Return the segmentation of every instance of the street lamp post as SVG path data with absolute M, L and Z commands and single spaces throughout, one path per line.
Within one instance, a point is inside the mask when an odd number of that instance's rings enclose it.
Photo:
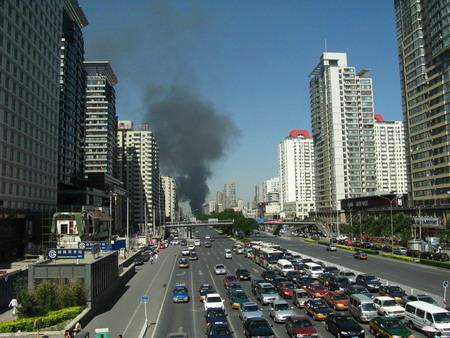
M 393 221 L 393 207 L 392 205 L 393 201 L 397 200 L 397 195 L 392 199 L 385 197 L 384 197 L 380 195 L 376 195 L 379 197 L 388 200 L 390 204 L 390 211 L 391 229 L 391 254 L 393 254 L 394 250 L 394 238 Z

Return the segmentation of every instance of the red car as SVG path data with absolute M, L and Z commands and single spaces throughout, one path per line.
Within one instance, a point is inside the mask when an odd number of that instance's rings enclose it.
M 305 316 L 299 316 L 291 316 L 286 319 L 285 323 L 285 327 L 286 331 L 290 337 L 317 337 L 318 335 L 317 331 L 314 326 L 310 319 Z
M 281 282 L 277 287 L 278 292 L 282 298 L 292 298 L 293 293 L 295 288 L 296 288 L 294 284 L 292 282 L 288 281 L 284 282 Z
M 159 246 L 160 249 L 163 249 L 167 247 L 166 244 L 167 243 L 161 243 Z
M 228 284 L 232 282 L 239 282 L 239 281 L 236 275 L 232 274 L 228 274 L 230 275 L 225 275 L 223 285 L 224 283 L 224 287 L 227 288 Z
M 344 245 L 349 246 L 353 246 L 353 242 L 349 240 L 346 240 L 344 244 Z
M 315 282 L 317 283 L 312 283 L 306 286 L 305 289 L 311 296 L 313 298 L 319 298 L 324 297 L 324 296 L 328 291 L 325 286 L 324 287 L 321 283 Z

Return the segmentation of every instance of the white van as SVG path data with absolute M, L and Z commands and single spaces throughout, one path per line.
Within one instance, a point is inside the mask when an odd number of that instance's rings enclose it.
M 361 294 L 351 294 L 348 305 L 348 309 L 352 316 L 356 318 L 359 322 L 368 322 L 378 316 L 377 310 L 374 303 L 371 298 L 365 295 Z
M 450 312 L 438 306 L 422 301 L 413 301 L 407 303 L 405 307 L 405 320 L 411 328 L 416 328 L 421 330 L 427 326 L 432 327 L 441 333 L 442 337 L 450 337 Z
M 291 262 L 285 259 L 279 259 L 274 268 L 280 275 L 285 276 L 286 276 L 288 271 L 294 271 L 294 267 Z
M 322 266 L 316 263 L 310 262 L 308 262 L 304 264 L 304 270 L 306 275 L 312 278 L 318 279 L 317 278 L 324 272 Z

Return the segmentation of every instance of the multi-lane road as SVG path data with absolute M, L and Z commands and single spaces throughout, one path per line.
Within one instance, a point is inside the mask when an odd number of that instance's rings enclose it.
M 198 299 L 198 290 L 201 284 L 206 283 L 212 284 L 225 301 L 225 307 L 228 314 L 228 320 L 236 337 L 243 337 L 243 327 L 236 310 L 231 308 L 223 286 L 223 276 L 214 274 L 214 265 L 220 263 L 225 264 L 229 273 L 234 273 L 237 268 L 246 268 L 251 272 L 253 277 L 259 277 L 263 269 L 244 256 L 234 254 L 232 259 L 225 259 L 225 249 L 232 247 L 233 240 L 216 232 L 209 228 L 196 228 L 195 237 L 203 238 L 208 234 L 215 239 L 211 248 L 197 247 L 199 261 L 190 261 L 190 269 L 179 269 L 178 262 L 181 257 L 181 246 L 171 246 L 160 251 L 159 260 L 153 264 L 147 263 L 143 266 L 137 267 L 137 274 L 128 283 L 125 290 L 108 304 L 105 304 L 105 310 L 91 321 L 86 329 L 93 333 L 95 328 L 108 327 L 112 338 L 122 333 L 124 337 L 139 337 L 147 315 L 148 325 L 145 336 L 149 337 L 164 338 L 168 333 L 181 332 L 189 333 L 189 337 L 205 337 L 204 305 Z M 288 249 L 327 262 L 356 271 L 373 273 L 382 278 L 408 287 L 407 292 L 420 290 L 439 295 L 443 294 L 442 281 L 449 278 L 448 272 L 440 269 L 420 266 L 372 256 L 366 261 L 354 260 L 351 252 L 340 250 L 331 253 L 326 251 L 324 247 L 307 243 L 299 238 L 281 238 L 270 236 L 257 239 L 279 244 Z M 191 301 L 187 303 L 173 303 L 171 290 L 177 282 L 184 282 L 190 289 Z M 273 329 L 277 337 L 287 337 L 283 324 L 275 324 L 270 320 L 266 306 L 261 306 L 266 317 L 273 325 Z M 326 331 L 323 323 L 315 322 L 316 328 L 321 337 L 333 337 Z M 244 288 L 251 301 L 258 302 L 250 290 L 250 282 L 242 281 Z M 304 314 L 304 310 L 293 307 L 296 314 Z M 142 296 L 149 296 L 149 301 L 145 305 L 142 301 Z M 415 332 L 416 337 L 423 337 L 421 333 Z M 367 325 L 363 325 L 369 337 Z

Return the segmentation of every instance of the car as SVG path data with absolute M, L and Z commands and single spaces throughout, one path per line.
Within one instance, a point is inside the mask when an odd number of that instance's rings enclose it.
M 302 277 L 296 280 L 297 287 L 298 286 L 302 288 L 306 288 L 306 286 L 312 283 L 315 283 L 317 280 L 307 276 L 302 276 Z
M 269 324 L 265 318 L 261 317 L 254 317 L 246 320 L 243 325 L 244 332 L 244 336 L 247 337 L 275 337 L 275 335 L 272 329 L 272 325 L 269 325 Z
M 298 271 L 301 275 L 304 275 L 305 273 L 305 267 L 303 263 L 293 263 L 294 269 L 294 270 Z
M 194 246 L 201 246 L 201 240 L 199 239 L 195 239 L 194 242 Z
M 362 260 L 366 260 L 368 259 L 368 255 L 365 252 L 361 251 L 356 251 L 353 256 L 355 259 Z
M 314 325 L 310 320 L 310 319 L 305 316 L 294 315 L 287 318 L 285 322 L 285 329 L 290 337 L 318 337 L 318 333 Z
M 250 301 L 244 290 L 240 289 L 233 291 L 229 295 L 231 307 L 234 309 L 238 309 L 241 305 L 242 304 Z
M 414 337 L 413 334 L 400 319 L 392 317 L 376 317 L 369 322 L 369 332 L 373 334 L 374 336 L 379 337 L 396 337 L 400 338 L 404 337 L 406 338 L 410 337 Z
M 220 322 L 216 322 L 211 324 L 206 327 L 206 336 L 209 338 L 219 338 L 217 337 L 224 338 L 232 338 L 233 336 L 233 332 L 230 328 L 228 323 Z
M 433 260 L 435 260 L 445 262 L 449 262 L 450 259 L 449 255 L 445 252 L 436 252 L 434 255 Z
M 188 247 L 188 248 L 190 251 L 194 251 L 196 249 L 195 246 L 196 245 L 190 244 Z
M 209 241 L 205 241 L 204 247 L 207 248 L 211 248 L 212 246 L 211 242 Z
M 252 293 L 256 295 L 256 288 L 259 283 L 264 283 L 265 281 L 264 279 L 260 278 L 253 278 L 251 282 L 251 289 Z
M 431 251 L 423 251 L 425 252 L 421 252 L 419 258 L 422 259 L 434 260 L 434 258 L 435 252 Z
M 269 315 L 275 322 L 276 323 L 284 323 L 287 317 L 289 317 L 295 315 L 295 314 L 292 309 L 292 308 L 286 300 L 276 300 L 269 303 Z
M 248 269 L 242 268 L 240 268 L 236 270 L 235 274 L 238 278 L 240 281 L 245 280 L 251 280 L 251 275 Z
M 189 256 L 189 260 L 198 260 L 199 258 L 198 259 L 198 255 L 195 251 L 191 251 Z
M 439 306 L 439 305 L 436 300 L 435 300 L 430 296 L 426 294 L 418 294 L 416 295 L 412 295 L 404 297 L 403 298 L 403 304 L 405 304 L 412 301 L 423 301 L 433 305 Z
M 405 291 L 397 285 L 393 284 L 391 285 L 382 285 L 379 289 L 379 294 L 382 296 L 389 296 L 393 298 L 399 303 L 403 303 L 403 298 L 407 295 Z
M 184 258 L 182 258 L 179 262 L 179 268 L 189 268 L 189 263 L 188 259 Z
M 207 309 L 204 316 L 206 321 L 206 325 L 210 325 L 211 323 L 220 322 L 224 323 L 228 322 L 227 317 L 228 316 L 225 311 L 225 309 L 220 307 L 218 308 L 214 308 L 212 307 Z
M 349 301 L 349 296 L 347 295 L 343 292 L 329 291 L 324 295 L 324 299 L 328 304 L 331 307 L 336 310 L 347 310 Z
M 325 274 L 326 273 L 330 273 L 336 275 L 338 275 L 340 271 L 336 266 L 327 266 L 323 268 Z
M 343 314 L 332 313 L 325 318 L 325 327 L 327 331 L 328 331 L 337 337 L 361 338 L 365 337 L 365 332 L 363 328 L 359 325 L 351 315 Z
M 215 274 L 218 275 L 223 275 L 227 273 L 227 271 L 225 265 L 221 264 L 216 264 L 214 267 Z
M 145 262 L 148 262 L 150 259 L 152 255 L 150 252 L 143 252 L 141 255 L 141 257 L 143 257 Z
M 205 298 L 208 293 L 212 293 L 216 292 L 212 285 L 208 284 L 202 284 L 199 289 L 199 299 L 202 303 L 203 302 Z
M 375 276 L 371 274 L 358 274 L 356 278 L 356 284 L 361 285 L 365 287 L 371 292 L 378 292 L 379 289 L 382 284 L 380 280 Z
M 256 294 L 257 298 L 263 305 L 267 305 L 268 304 L 272 301 L 280 299 L 277 290 L 272 284 L 268 283 L 261 283 L 257 285 L 256 290 Z
M 339 275 L 343 277 L 347 277 L 352 284 L 356 284 L 356 276 L 354 272 L 350 271 L 341 271 L 340 270 Z
M 205 238 L 206 240 L 210 240 L 211 239 L 210 235 L 206 235 Z
M 227 274 L 229 275 L 225 275 L 223 282 L 224 287 L 227 288 L 227 285 L 232 282 L 238 282 L 238 279 L 236 275 L 232 274 Z
M 236 254 L 243 254 L 244 252 L 244 248 L 242 246 L 238 246 L 236 249 Z
M 317 281 L 321 283 L 325 286 L 327 286 L 329 285 L 329 281 L 331 277 L 333 274 L 329 272 L 324 272 L 318 276 Z
M 272 283 L 275 287 L 279 287 L 278 286 L 280 283 L 288 281 L 287 278 L 281 276 L 277 276 L 273 279 Z
M 145 262 L 145 258 L 142 256 L 138 256 L 140 257 L 135 257 L 134 260 L 134 264 L 137 265 L 144 265 Z
M 266 270 L 261 273 L 261 277 L 267 282 L 271 283 L 274 279 L 276 276 L 276 274 L 274 270 Z
M 332 276 L 331 276 L 328 283 L 328 287 L 330 291 L 344 291 L 348 288 L 352 286 L 352 284 L 348 278 L 334 275 Z
M 241 304 L 239 308 L 238 307 L 239 318 L 244 322 L 249 318 L 259 317 L 263 317 L 263 313 L 261 309 L 259 307 L 257 303 L 253 302 L 246 302 Z
M 316 283 L 312 283 L 305 287 L 305 290 L 310 294 L 311 298 L 320 298 L 324 296 L 328 291 L 324 285 L 319 282 L 314 282 Z
M 182 251 L 182 255 L 185 256 L 189 256 L 190 254 L 190 250 L 187 248 L 183 248 Z
M 179 240 L 178 239 L 174 239 L 173 241 L 172 239 L 172 244 L 174 245 L 178 245 L 179 244 Z
M 283 298 L 292 298 L 292 295 L 295 288 L 295 284 L 290 281 L 285 281 L 278 284 L 277 288 L 279 295 Z
M 315 320 L 324 320 L 329 314 L 333 312 L 333 311 L 323 299 L 310 299 L 304 303 L 304 307 L 305 313 L 309 315 Z
M 288 271 L 286 275 L 286 277 L 289 281 L 293 281 L 297 280 L 297 279 L 302 277 L 302 275 L 299 271 L 295 270 L 293 271 Z
M 185 240 L 181 240 L 180 245 L 183 246 L 187 246 L 187 241 Z
M 223 301 L 218 293 L 211 293 L 206 295 L 203 304 L 204 302 L 204 309 L 206 310 L 209 308 L 224 308 L 224 301 Z
M 244 290 L 240 282 L 238 281 L 233 281 L 229 283 L 228 283 L 226 287 L 226 293 L 229 297 L 231 294 L 231 293 L 237 290 Z
M 375 296 L 367 290 L 364 286 L 358 285 L 353 285 L 346 289 L 345 292 L 348 296 L 351 296 L 353 294 L 362 294 L 370 298 L 372 298 Z
M 232 251 L 230 249 L 226 249 L 225 252 L 225 258 L 228 259 L 232 259 Z
M 190 298 L 189 293 L 189 291 L 185 283 L 183 283 L 179 282 L 181 283 L 176 283 L 176 284 L 172 291 L 173 298 L 173 302 L 175 303 L 184 302 L 189 302 Z
M 386 296 L 378 296 L 373 298 L 373 301 L 377 310 L 378 314 L 381 316 L 387 316 L 399 318 L 404 318 L 405 314 L 405 309 L 396 302 L 392 297 Z
M 408 248 L 402 247 L 394 247 L 393 252 L 393 254 L 398 255 L 406 255 L 408 250 L 406 249 Z
M 292 300 L 294 305 L 295 305 L 299 308 L 303 308 L 304 304 L 307 300 L 311 299 L 309 294 L 305 289 L 301 288 L 296 288 L 298 289 L 294 289 L 292 296 Z
M 329 244 L 326 249 L 328 251 L 337 251 L 337 249 L 336 245 L 332 244 Z
M 164 249 L 168 246 L 167 243 L 161 243 L 159 246 L 160 249 Z

